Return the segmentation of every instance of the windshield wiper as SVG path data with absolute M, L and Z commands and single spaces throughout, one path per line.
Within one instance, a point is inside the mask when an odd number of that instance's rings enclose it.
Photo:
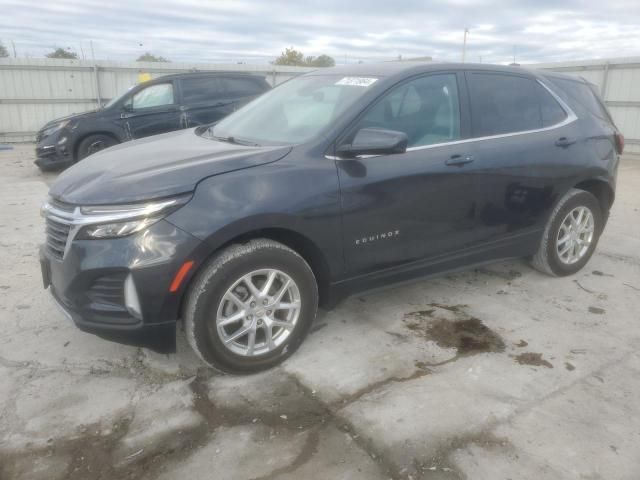
M 254 147 L 261 146 L 257 143 L 241 140 L 233 136 L 217 136 L 212 133 L 211 129 L 209 129 L 210 134 L 211 138 L 215 139 L 215 140 L 232 144 L 247 146 L 256 146 Z

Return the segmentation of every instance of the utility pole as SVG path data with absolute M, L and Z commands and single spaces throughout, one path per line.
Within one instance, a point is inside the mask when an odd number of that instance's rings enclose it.
M 466 52 L 467 36 L 469 32 L 469 29 L 466 27 L 465 26 L 463 43 L 462 54 L 462 63 L 464 63 L 465 62 Z
M 17 58 L 17 54 L 15 44 L 13 40 L 11 41 L 13 50 L 14 58 Z

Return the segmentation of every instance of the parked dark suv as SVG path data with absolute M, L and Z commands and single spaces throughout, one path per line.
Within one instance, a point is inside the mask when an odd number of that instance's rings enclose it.
M 58 169 L 69 165 L 107 147 L 130 140 L 211 123 L 219 120 L 270 88 L 264 77 L 237 73 L 190 73 L 164 76 L 138 85 L 106 104 L 102 109 L 73 115 L 48 122 L 36 135 L 36 164 L 43 170 Z
M 176 320 L 183 319 L 189 342 L 205 363 L 227 371 L 246 372 L 273 366 L 295 351 L 309 330 L 319 304 L 329 307 L 351 292 L 510 257 L 531 257 L 535 268 L 558 277 L 579 271 L 592 255 L 614 199 L 615 177 L 624 142 L 591 85 L 580 79 L 510 67 L 479 65 L 389 63 L 320 70 L 288 81 L 212 126 L 179 131 L 128 143 L 96 154 L 63 173 L 51 187 L 49 201 L 43 208 L 47 226 L 47 241 L 41 252 L 44 284 L 80 329 L 129 342 L 151 344 L 151 339 L 174 339 Z

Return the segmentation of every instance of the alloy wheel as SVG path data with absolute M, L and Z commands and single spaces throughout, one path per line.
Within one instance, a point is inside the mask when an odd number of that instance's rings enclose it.
M 223 296 L 218 306 L 216 317 L 216 328 L 222 344 L 233 353 L 244 356 L 255 356 L 269 353 L 278 348 L 292 333 L 298 320 L 301 309 L 300 291 L 294 280 L 288 274 L 276 269 L 261 269 L 249 273 L 236 280 Z

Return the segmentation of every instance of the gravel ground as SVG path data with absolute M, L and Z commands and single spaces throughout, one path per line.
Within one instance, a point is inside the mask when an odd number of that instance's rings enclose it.
M 203 368 L 180 335 L 177 355 L 161 355 L 142 349 L 113 344 L 77 330 L 56 309 L 41 285 L 36 246 L 44 239 L 39 207 L 55 174 L 42 175 L 32 164 L 32 144 L 0 152 L 0 247 L 0 438 L 0 479 L 176 479 L 181 478 L 276 479 L 636 479 L 640 478 L 640 313 L 640 159 L 626 159 L 621 166 L 617 201 L 597 252 L 584 270 L 572 278 L 552 279 L 533 270 L 523 261 L 512 261 L 348 299 L 331 312 L 321 312 L 311 334 L 298 352 L 281 367 L 250 377 L 218 376 Z

